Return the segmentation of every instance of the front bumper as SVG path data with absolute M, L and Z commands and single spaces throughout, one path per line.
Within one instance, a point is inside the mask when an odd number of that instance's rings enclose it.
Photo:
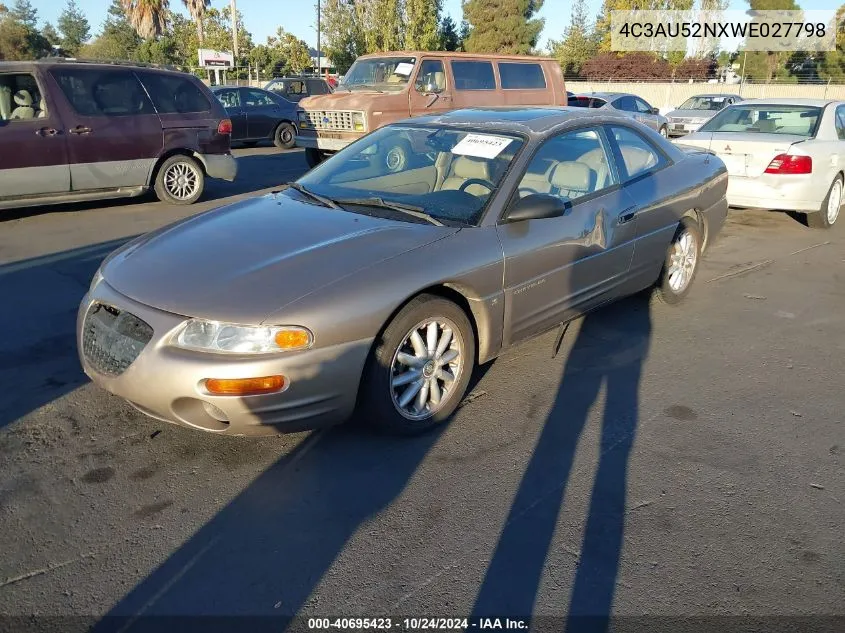
M 222 179 L 230 182 L 235 180 L 237 173 L 237 164 L 236 159 L 229 153 L 224 154 L 196 154 L 196 156 L 202 163 L 206 173 L 209 177 Z
M 692 124 L 686 123 L 682 124 L 678 123 L 669 122 L 668 127 L 668 136 L 672 138 L 680 137 L 699 130 L 703 123 Z
M 310 136 L 302 136 L 298 135 L 295 142 L 297 147 L 318 149 L 322 151 L 330 151 L 335 152 L 343 149 L 356 139 L 334 138 L 322 138 Z
M 172 346 L 168 342 L 187 317 L 158 310 L 131 300 L 102 281 L 82 299 L 77 318 L 77 341 L 82 368 L 93 382 L 127 401 L 142 412 L 156 419 L 197 429 L 229 435 L 269 435 L 319 428 L 344 421 L 354 410 L 360 377 L 372 340 L 364 340 L 294 353 L 256 356 L 243 355 L 239 356 L 190 351 Z M 97 372 L 82 351 L 82 334 L 85 316 L 94 301 L 130 312 L 153 328 L 152 338 L 122 374 L 112 377 Z M 281 374 L 286 377 L 287 385 L 283 391 L 270 394 L 247 396 L 215 396 L 207 394 L 201 386 L 206 378 L 247 378 Z
M 764 174 L 755 178 L 736 176 L 730 176 L 728 184 L 727 197 L 729 205 L 733 207 L 810 212 L 818 211 L 829 188 L 829 183 L 817 183 L 814 178 L 804 175 Z

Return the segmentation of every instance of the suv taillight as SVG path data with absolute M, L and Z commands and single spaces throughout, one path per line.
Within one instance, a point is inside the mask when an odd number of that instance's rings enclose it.
M 807 174 L 812 173 L 812 158 L 809 156 L 781 154 L 775 157 L 766 168 L 765 173 L 770 174 Z
M 230 135 L 233 128 L 231 120 L 227 118 L 220 121 L 218 125 L 217 130 L 218 134 L 225 135 Z

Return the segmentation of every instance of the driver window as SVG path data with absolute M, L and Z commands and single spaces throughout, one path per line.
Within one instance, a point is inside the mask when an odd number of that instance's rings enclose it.
M 415 85 L 417 91 L 423 93 L 434 94 L 443 92 L 446 88 L 446 82 L 444 69 L 442 61 L 438 60 L 423 60 L 421 64 Z
M 570 132 L 550 139 L 542 145 L 531 161 L 518 187 L 520 197 L 535 194 L 545 194 L 552 195 L 567 201 L 573 201 L 611 186 L 616 182 L 613 174 L 609 167 L 607 155 L 599 133 L 594 129 L 589 129 Z

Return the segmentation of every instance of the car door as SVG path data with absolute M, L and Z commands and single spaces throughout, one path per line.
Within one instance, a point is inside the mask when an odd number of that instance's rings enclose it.
M 162 151 L 164 139 L 162 124 L 145 90 L 134 73 L 129 69 L 93 67 L 54 68 L 50 72 L 65 103 L 68 114 L 65 118 L 72 190 L 112 189 L 122 187 L 145 186 L 153 166 Z
M 635 114 L 635 119 L 657 131 L 659 131 L 659 121 L 657 115 L 654 114 L 652 106 L 642 99 L 637 97 L 632 97 L 637 111 Z
M 546 140 L 530 159 L 511 202 L 532 194 L 557 196 L 564 199 L 567 209 L 562 217 L 509 222 L 506 216 L 497 228 L 504 255 L 505 341 L 510 344 L 542 332 L 586 310 L 618 296 L 629 272 L 636 233 L 635 215 L 628 216 L 633 202 L 620 186 L 615 164 L 605 135 L 600 127 L 589 127 L 564 133 Z
M 447 79 L 443 59 L 424 59 L 420 63 L 413 89 L 409 91 L 410 111 L 412 117 L 431 113 L 445 112 L 453 108 L 452 99 L 452 92 Z
M 281 110 L 270 94 L 261 90 L 250 88 L 240 88 L 241 103 L 247 119 L 247 129 L 248 137 L 252 139 L 268 138 L 274 129 L 277 122 L 281 115 Z
M 224 107 L 228 117 L 232 122 L 233 129 L 231 137 L 232 141 L 239 141 L 248 139 L 247 117 L 241 105 L 240 93 L 240 89 L 233 87 L 218 90 L 214 92 L 215 97 L 219 100 Z
M 70 191 L 70 172 L 68 162 L 65 128 L 51 90 L 45 90 L 45 81 L 31 72 L 2 72 L 0 76 L 0 201 L 19 197 L 66 193 Z
M 689 201 L 677 196 L 677 182 L 671 170 L 672 162 L 661 150 L 633 128 L 620 125 L 608 126 L 607 136 L 612 149 L 623 191 L 628 194 L 631 205 L 626 215 L 635 217 L 636 239 L 630 274 L 631 281 L 637 291 L 643 281 L 656 280 L 665 257 L 667 247 L 677 227 L 681 214 L 688 209 Z M 686 204 L 688 208 L 680 208 Z

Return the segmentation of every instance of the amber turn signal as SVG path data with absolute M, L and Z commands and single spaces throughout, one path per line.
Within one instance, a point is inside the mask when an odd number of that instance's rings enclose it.
M 286 380 L 284 376 L 277 375 L 272 376 L 253 378 L 229 379 L 206 379 L 205 383 L 205 387 L 208 393 L 216 395 L 234 396 L 267 394 L 279 391 L 286 385 Z
M 281 349 L 296 349 L 308 347 L 311 342 L 309 333 L 302 329 L 284 329 L 275 334 L 275 344 Z

